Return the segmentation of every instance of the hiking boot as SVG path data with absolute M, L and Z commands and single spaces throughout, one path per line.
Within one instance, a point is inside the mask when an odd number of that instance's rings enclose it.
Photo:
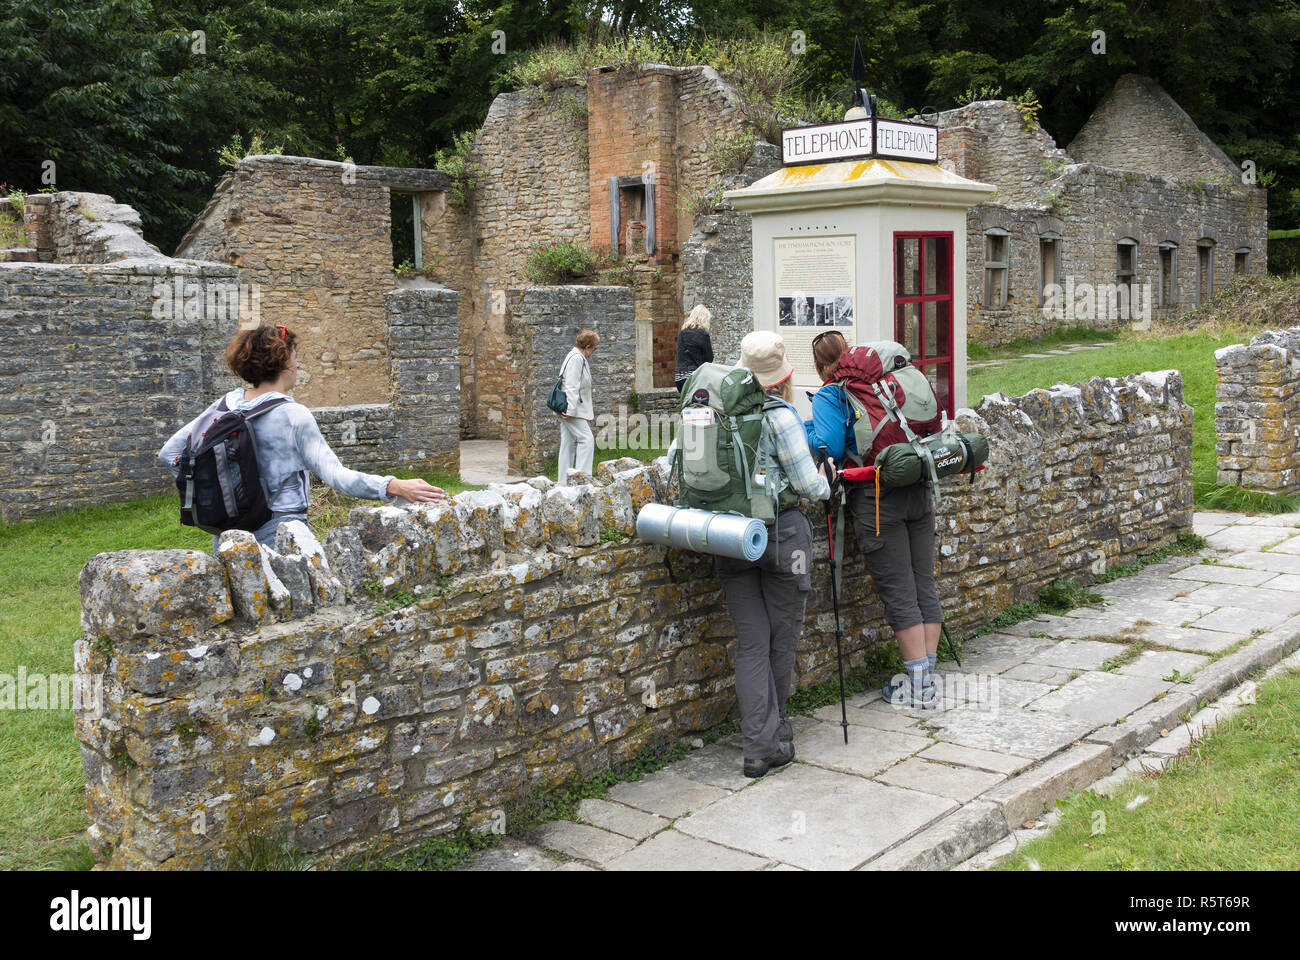
M 794 731 L 792 725 L 788 719 L 782 719 L 778 731 L 778 739 L 783 742 L 790 743 L 794 740 Z
M 909 681 L 905 675 L 899 673 L 882 687 L 882 695 L 885 702 L 898 707 L 908 709 L 936 709 L 941 701 L 936 684 L 933 681 L 922 688 L 920 698 L 912 695 Z
M 794 760 L 796 754 L 792 743 L 779 742 L 778 753 L 760 760 L 745 759 L 743 769 L 744 775 L 749 778 L 759 778 L 771 770 L 785 765 Z

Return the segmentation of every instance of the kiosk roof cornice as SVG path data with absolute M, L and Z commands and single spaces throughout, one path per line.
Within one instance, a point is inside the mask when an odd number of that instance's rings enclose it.
M 921 203 L 933 206 L 971 206 L 987 200 L 997 189 L 992 185 L 967 179 L 934 164 L 875 158 L 783 167 L 745 188 L 729 191 L 724 196 L 739 209 L 749 211 L 775 211 L 876 203 Z

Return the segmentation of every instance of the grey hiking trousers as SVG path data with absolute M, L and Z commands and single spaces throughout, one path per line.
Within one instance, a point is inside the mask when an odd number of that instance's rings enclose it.
M 791 689 L 796 647 L 801 634 L 810 582 L 812 535 L 811 524 L 800 510 L 794 507 L 781 513 L 769 538 L 768 550 L 756 563 L 715 556 L 715 569 L 723 588 L 726 605 L 737 629 L 738 645 L 735 658 L 736 690 L 741 716 L 745 760 L 761 760 L 779 753 L 778 732 L 786 713 L 786 704 Z

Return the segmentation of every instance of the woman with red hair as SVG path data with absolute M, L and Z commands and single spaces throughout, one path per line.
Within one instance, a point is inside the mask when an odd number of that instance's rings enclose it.
M 252 387 L 234 389 L 208 407 L 200 416 L 176 432 L 159 452 L 159 460 L 176 476 L 179 470 L 180 456 L 193 431 L 220 411 L 228 410 L 248 413 L 263 403 L 285 400 L 248 422 L 256 443 L 258 469 L 269 493 L 268 503 L 273 517 L 253 533 L 261 545 L 273 548 L 277 526 L 289 520 L 306 520 L 310 497 L 309 472 L 314 473 L 327 485 L 347 495 L 387 502 L 399 497 L 414 503 L 438 501 L 446 497 L 445 491 L 420 479 L 401 480 L 391 476 L 378 476 L 346 469 L 326 442 L 310 410 L 289 396 L 297 381 L 299 366 L 296 351 L 296 335 L 284 326 L 263 326 L 238 332 L 228 344 L 224 359 L 230 370 Z

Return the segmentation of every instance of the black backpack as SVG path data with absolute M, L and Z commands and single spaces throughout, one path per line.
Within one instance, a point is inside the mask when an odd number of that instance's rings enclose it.
M 255 440 L 249 421 L 291 400 L 279 396 L 245 413 L 229 410 L 223 397 L 217 408 L 219 415 L 196 437 L 192 432 L 179 460 L 179 472 L 176 483 L 181 497 L 180 522 L 214 534 L 233 529 L 255 531 L 272 519 L 270 503 L 273 499 L 260 475 Z

